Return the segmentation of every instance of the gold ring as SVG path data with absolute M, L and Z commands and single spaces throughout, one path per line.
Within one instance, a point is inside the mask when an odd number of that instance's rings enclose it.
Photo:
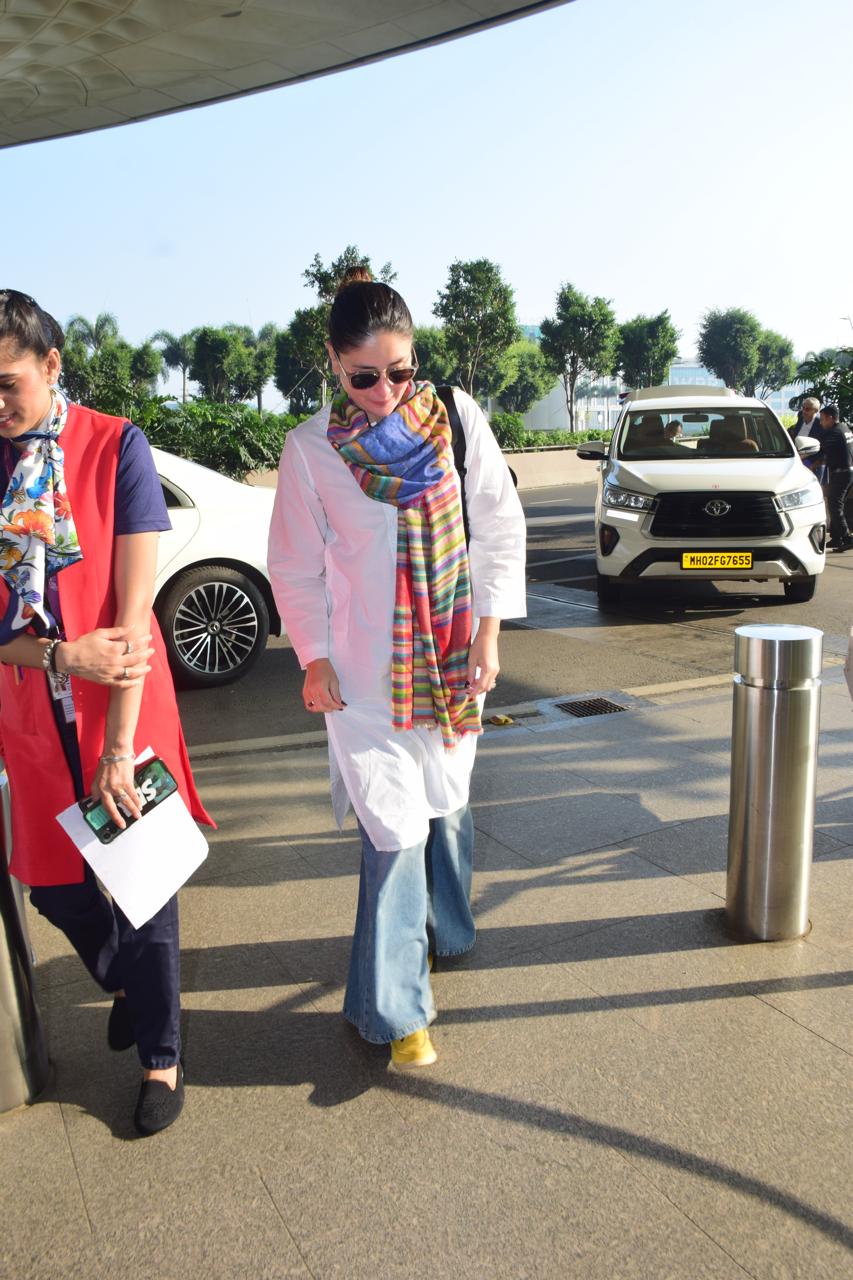
M 129 679 L 129 675 L 128 668 L 124 666 L 123 672 L 122 679 L 126 681 Z

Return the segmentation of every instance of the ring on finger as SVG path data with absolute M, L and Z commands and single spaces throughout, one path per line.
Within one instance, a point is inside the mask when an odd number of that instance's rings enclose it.
M 124 666 L 123 673 L 121 678 L 126 681 L 130 678 L 128 668 Z
M 134 647 L 131 641 L 127 639 L 126 643 L 126 647 L 125 654 L 130 655 L 134 651 Z
M 314 701 L 309 700 L 306 705 L 309 709 L 313 709 L 315 705 Z

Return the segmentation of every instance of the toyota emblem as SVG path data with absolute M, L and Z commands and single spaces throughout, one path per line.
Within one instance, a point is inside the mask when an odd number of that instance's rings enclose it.
M 722 499 L 714 499 L 705 504 L 704 510 L 709 516 L 716 517 L 720 517 L 727 514 L 731 509 L 731 505 Z

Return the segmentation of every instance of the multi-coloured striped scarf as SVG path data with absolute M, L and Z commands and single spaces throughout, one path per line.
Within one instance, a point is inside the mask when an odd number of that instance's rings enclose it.
M 482 731 L 478 705 L 465 688 L 472 622 L 470 576 L 461 507 L 453 469 L 451 430 L 446 410 L 431 382 L 412 383 L 407 397 L 386 417 L 372 426 L 364 412 L 342 391 L 332 401 L 327 436 L 367 496 L 398 507 L 396 581 L 392 658 L 392 726 L 398 731 L 420 724 L 438 724 L 445 748 L 452 749 L 459 734 Z

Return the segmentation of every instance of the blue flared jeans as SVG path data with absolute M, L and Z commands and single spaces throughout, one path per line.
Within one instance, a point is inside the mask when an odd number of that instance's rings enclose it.
M 369 1043 L 388 1043 L 429 1025 L 436 1017 L 429 978 L 428 954 L 449 956 L 461 954 L 473 948 L 476 932 L 470 906 L 473 859 L 474 827 L 470 809 L 467 805 L 447 817 L 431 819 L 428 838 L 411 848 L 388 852 L 377 851 L 360 825 L 362 847 L 358 907 L 343 1014 Z

